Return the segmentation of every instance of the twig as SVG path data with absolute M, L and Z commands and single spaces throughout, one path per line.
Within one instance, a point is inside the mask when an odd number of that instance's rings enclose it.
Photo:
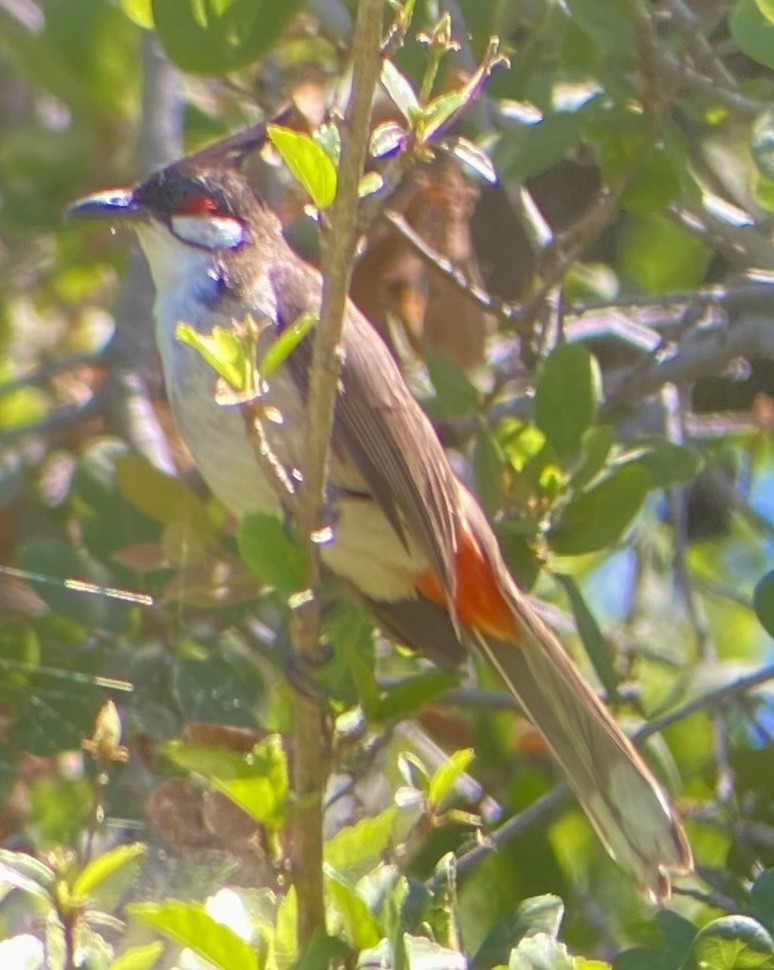
M 296 524 L 306 550 L 308 589 L 316 591 L 320 580 L 320 563 L 314 536 L 322 505 L 338 378 L 341 364 L 340 342 L 354 252 L 357 217 L 357 192 L 366 152 L 371 104 L 381 65 L 378 54 L 381 35 L 383 0 L 360 0 L 354 34 L 352 84 L 342 138 L 337 194 L 331 209 L 330 225 L 334 228 L 323 237 L 323 291 L 319 325 L 315 337 L 307 413 L 307 449 L 302 486 L 296 511 Z M 294 741 L 294 784 L 298 805 L 294 821 L 292 852 L 294 880 L 298 897 L 300 946 L 308 942 L 314 932 L 324 929 L 322 816 L 324 787 L 328 776 L 329 747 L 324 706 L 318 701 L 295 691 L 293 703 Z M 291 620 L 293 644 L 300 658 L 313 659 L 319 646 L 319 610 L 313 598 L 307 598 L 303 606 L 294 610 Z

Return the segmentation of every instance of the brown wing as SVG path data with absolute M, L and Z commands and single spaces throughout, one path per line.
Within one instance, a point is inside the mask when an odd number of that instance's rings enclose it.
M 351 458 L 373 496 L 405 545 L 408 536 L 422 548 L 441 581 L 451 607 L 455 591 L 455 515 L 457 483 L 443 449 L 428 419 L 409 391 L 398 368 L 382 340 L 363 315 L 350 302 L 343 332 L 344 358 L 334 425 L 334 448 Z M 292 323 L 299 315 L 318 306 L 321 289 L 319 275 L 300 261 L 278 263 L 273 272 L 281 325 Z M 289 356 L 288 365 L 301 391 L 306 394 L 312 345 L 308 338 Z

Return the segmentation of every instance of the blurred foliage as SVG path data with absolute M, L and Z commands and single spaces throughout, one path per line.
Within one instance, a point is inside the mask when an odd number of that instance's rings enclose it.
M 774 381 L 760 319 L 770 329 L 772 130 L 774 9 L 769 1 L 463 0 L 450 6 L 417 0 L 403 43 L 390 49 L 362 193 L 372 202 L 395 169 L 435 160 L 413 184 L 405 220 L 433 248 L 496 298 L 474 319 L 487 330 L 487 355 L 468 368 L 428 327 L 434 308 L 455 340 L 456 314 L 470 296 L 391 241 L 367 281 L 400 333 L 386 334 L 463 474 L 481 499 L 516 577 L 541 597 L 574 653 L 631 728 L 657 726 L 646 753 L 686 817 L 699 875 L 679 882 L 672 910 L 648 911 L 603 852 L 577 809 L 565 802 L 481 859 L 474 852 L 504 820 L 555 789 L 558 773 L 532 730 L 511 711 L 491 673 L 441 671 L 375 635 L 371 619 L 336 587 L 325 590 L 325 640 L 333 655 L 314 675 L 328 693 L 337 729 L 326 829 L 328 933 L 297 954 L 295 894 L 286 876 L 291 741 L 287 602 L 299 585 L 299 555 L 282 524 L 253 515 L 238 528 L 195 479 L 158 393 L 149 412 L 169 439 L 178 474 L 154 466 L 117 417 L 115 336 L 127 247 L 102 230 L 63 223 L 65 205 L 87 190 L 133 181 L 158 153 L 147 145 L 149 107 L 169 102 L 186 150 L 264 117 L 292 98 L 313 120 L 314 138 L 278 127 L 253 177 L 300 250 L 315 252 L 308 200 L 323 210 L 333 196 L 338 142 L 323 112 L 344 102 L 352 2 L 270 0 L 77 0 L 12 0 L 0 0 L 0 834 L 0 966 L 32 968 L 318 967 L 331 960 L 364 966 L 664 969 L 774 967 L 774 726 L 766 666 L 774 622 L 772 452 Z M 149 67 L 160 44 L 186 76 L 171 93 Z M 468 189 L 454 198 L 438 171 L 448 162 Z M 150 323 L 130 320 L 138 345 Z M 511 63 L 498 65 L 492 35 Z

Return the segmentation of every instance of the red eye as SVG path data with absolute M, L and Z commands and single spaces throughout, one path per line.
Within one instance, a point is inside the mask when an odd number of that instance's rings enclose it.
M 200 193 L 192 193 L 183 201 L 178 211 L 179 215 L 202 215 L 213 214 L 218 211 L 218 206 L 215 200 L 206 193 L 202 192 Z

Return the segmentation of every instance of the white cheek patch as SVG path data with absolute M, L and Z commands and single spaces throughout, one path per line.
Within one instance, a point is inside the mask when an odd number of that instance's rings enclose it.
M 239 220 L 229 217 L 208 216 L 200 215 L 177 215 L 171 217 L 170 224 L 171 230 L 180 240 L 205 249 L 235 249 L 243 243 L 245 238 L 245 229 Z

